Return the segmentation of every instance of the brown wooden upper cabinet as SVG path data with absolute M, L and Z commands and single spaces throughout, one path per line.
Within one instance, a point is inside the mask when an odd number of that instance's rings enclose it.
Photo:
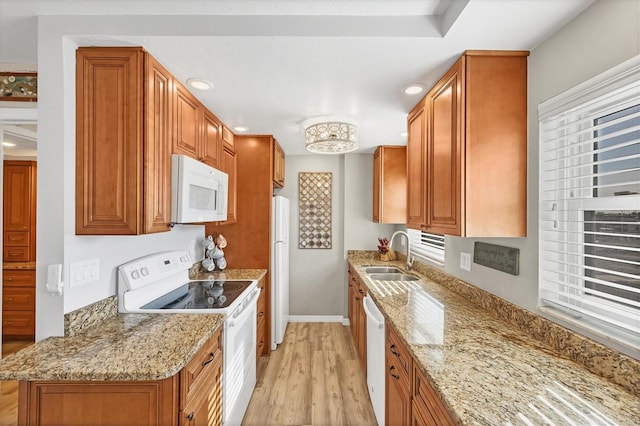
M 140 47 L 88 47 L 77 49 L 76 61 L 76 234 L 143 234 L 169 230 L 171 199 L 171 144 L 173 100 L 173 77 L 152 57 Z
M 427 94 L 408 116 L 408 208 L 407 217 L 408 227 L 429 232 L 470 237 L 526 237 L 527 121 L 527 57 L 529 53 L 525 51 L 467 51 Z
M 407 217 L 407 148 L 404 146 L 379 146 L 374 153 L 373 184 L 373 222 L 380 223 L 406 223 Z
M 220 170 L 228 174 L 228 193 L 227 216 L 227 220 L 217 223 L 220 225 L 224 225 L 237 223 L 237 153 L 234 140 L 234 135 L 226 126 L 222 126 L 221 131 L 223 144 L 220 165 Z
M 35 262 L 36 249 L 36 161 L 13 161 L 5 160 L 3 164 L 3 262 Z
M 285 179 L 285 154 L 278 142 L 274 138 L 273 156 L 274 160 L 273 167 L 273 186 L 276 188 L 283 188 Z

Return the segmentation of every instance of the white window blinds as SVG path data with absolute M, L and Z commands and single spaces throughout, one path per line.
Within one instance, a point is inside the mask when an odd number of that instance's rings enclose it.
M 637 345 L 640 327 L 640 56 L 567 92 L 539 105 L 540 152 L 539 281 L 539 301 L 541 305 L 569 311 L 574 321 L 625 329 L 623 340 Z
M 410 239 L 412 254 L 413 254 L 432 261 L 438 264 L 444 265 L 445 245 L 444 235 L 428 233 L 418 230 L 409 228 L 407 229 Z

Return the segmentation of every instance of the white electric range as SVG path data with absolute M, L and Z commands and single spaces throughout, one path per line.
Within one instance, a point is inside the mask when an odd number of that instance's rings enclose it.
M 125 263 L 118 268 L 118 281 L 119 311 L 125 313 L 151 313 L 160 314 L 183 313 L 205 314 L 212 313 L 225 315 L 223 338 L 223 413 L 224 425 L 240 425 L 256 383 L 256 304 L 260 291 L 256 281 L 238 280 L 190 280 L 188 271 L 194 264 L 193 258 L 185 251 L 172 251 L 153 254 Z

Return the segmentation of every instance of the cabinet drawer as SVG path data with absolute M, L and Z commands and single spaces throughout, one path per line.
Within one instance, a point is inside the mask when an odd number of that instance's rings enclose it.
M 3 287 L 13 287 L 17 286 L 22 287 L 35 287 L 35 270 L 3 270 Z
M 443 426 L 454 425 L 447 411 L 433 388 L 422 372 L 416 367 L 414 367 L 413 398 L 414 404 L 421 408 L 421 411 L 425 413 L 429 413 L 433 420 L 435 425 L 441 425 Z
M 212 362 L 210 370 L 205 373 L 207 386 L 199 386 L 198 389 L 180 412 L 179 417 L 178 426 L 222 425 L 222 386 L 221 382 L 222 370 L 222 359 L 220 358 Z
M 19 287 L 7 287 L 3 289 L 2 296 L 3 304 L 2 306 L 3 312 L 19 310 L 28 310 L 33 311 L 35 308 L 35 288 Z
M 388 327 L 387 345 L 386 349 L 387 367 L 389 370 L 393 370 L 393 374 L 399 376 L 402 381 L 409 387 L 410 381 L 412 374 L 412 359 L 404 345 L 391 327 Z
M 26 311 L 3 311 L 2 326 L 2 332 L 3 336 L 33 336 L 35 332 L 35 313 Z
M 184 408 L 198 391 L 201 386 L 206 383 L 210 375 L 209 372 L 213 370 L 217 360 L 222 359 L 221 341 L 222 329 L 216 332 L 194 356 L 183 369 L 180 374 L 181 389 L 180 396 L 180 407 Z
M 4 247 L 3 254 L 3 260 L 6 262 L 25 262 L 29 261 L 29 247 Z
M 4 239 L 3 239 L 5 247 L 28 246 L 29 244 L 29 239 L 30 235 L 29 231 L 5 231 L 4 234 Z

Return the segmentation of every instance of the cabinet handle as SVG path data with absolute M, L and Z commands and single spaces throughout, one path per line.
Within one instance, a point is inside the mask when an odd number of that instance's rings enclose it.
M 14 301 L 13 297 L 10 297 L 6 300 L 10 301 Z
M 263 313 L 265 312 L 260 311 L 262 312 L 258 313 L 258 317 L 262 318 L 262 316 L 263 318 L 265 314 Z
M 210 352 L 210 358 L 205 361 L 203 361 L 202 365 L 203 367 L 209 364 L 214 361 L 215 357 L 215 354 L 212 352 Z
M 364 294 L 364 290 L 360 289 L 357 291 L 361 294 Z
M 399 375 L 393 373 L 393 372 L 395 369 L 395 367 L 394 366 L 390 366 L 389 369 L 390 375 L 397 380 L 401 379 L 400 378 Z
M 396 356 L 396 357 L 400 357 L 400 356 L 399 352 L 394 348 L 396 348 L 394 344 L 393 343 L 390 347 L 390 352 Z
M 193 420 L 194 416 L 194 412 L 192 412 L 188 414 L 186 418 L 190 421 Z
M 358 297 L 355 297 L 356 302 L 357 301 L 360 301 L 362 299 Z

